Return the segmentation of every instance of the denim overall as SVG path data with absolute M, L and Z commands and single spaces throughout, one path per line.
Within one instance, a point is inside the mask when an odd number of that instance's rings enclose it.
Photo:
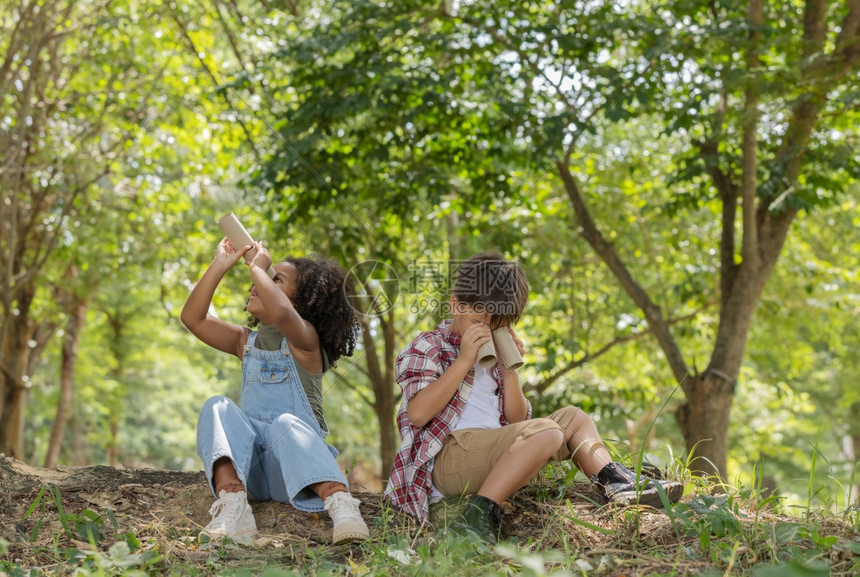
M 209 484 L 214 496 L 213 465 L 220 457 L 229 457 L 250 498 L 257 500 L 272 500 L 289 503 L 301 511 L 319 512 L 324 510 L 323 502 L 308 486 L 317 482 L 332 481 L 349 485 L 336 460 L 337 450 L 323 441 L 329 430 L 321 430 L 301 383 L 287 339 L 282 339 L 280 351 L 267 351 L 254 348 L 257 335 L 255 331 L 250 333 L 243 354 L 243 377 L 240 408 L 227 396 L 216 396 L 207 400 L 200 413 L 197 428 L 197 451 L 202 460 Z

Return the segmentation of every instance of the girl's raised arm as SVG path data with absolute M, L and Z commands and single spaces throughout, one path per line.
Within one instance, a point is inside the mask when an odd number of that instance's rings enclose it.
M 276 327 L 292 346 L 310 354 L 311 358 L 319 359 L 319 337 L 313 325 L 302 317 L 296 309 L 290 299 L 276 284 L 280 279 L 277 274 L 275 279 L 270 278 L 267 271 L 272 262 L 271 257 L 260 242 L 256 243 L 257 253 L 250 265 L 251 277 L 258 295 L 262 301 L 269 316 L 268 322 Z
M 219 243 L 215 257 L 190 294 L 181 312 L 181 321 L 197 338 L 216 349 L 241 358 L 249 330 L 244 327 L 225 322 L 209 314 L 212 300 L 215 290 L 228 270 L 239 260 L 250 247 L 244 247 L 240 250 L 235 249 L 226 238 Z

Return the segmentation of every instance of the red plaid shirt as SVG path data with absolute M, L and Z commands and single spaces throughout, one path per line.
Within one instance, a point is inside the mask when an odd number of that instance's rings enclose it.
M 465 407 L 472 389 L 474 369 L 469 370 L 455 393 L 441 412 L 423 427 L 414 427 L 408 417 L 407 408 L 409 401 L 421 390 L 438 379 L 454 362 L 459 355 L 461 335 L 449 331 L 451 320 L 445 320 L 433 331 L 422 333 L 400 352 L 395 363 L 396 380 L 402 389 L 402 400 L 396 419 L 402 440 L 400 449 L 393 462 L 385 495 L 393 504 L 421 520 L 429 515 L 429 498 L 432 488 L 432 471 L 434 458 L 441 449 L 446 438 L 459 419 Z M 497 364 L 490 373 L 498 385 L 499 410 L 501 427 L 508 424 L 504 416 L 504 386 L 500 371 Z

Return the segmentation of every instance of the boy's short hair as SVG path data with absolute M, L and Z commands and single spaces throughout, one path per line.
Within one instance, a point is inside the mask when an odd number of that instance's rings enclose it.
M 501 253 L 494 251 L 477 254 L 462 262 L 458 268 L 452 292 L 457 298 L 479 312 L 484 311 L 491 315 L 491 329 L 514 324 L 521 317 L 528 297 L 529 287 L 524 268 L 517 261 L 507 261 Z

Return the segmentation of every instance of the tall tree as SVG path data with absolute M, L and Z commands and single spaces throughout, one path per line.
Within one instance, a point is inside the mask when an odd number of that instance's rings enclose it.
M 3 211 L 0 220 L 0 260 L 3 295 L 0 328 L 0 450 L 23 459 L 24 394 L 35 348 L 45 343 L 35 338 L 46 319 L 38 313 L 38 289 L 52 263 L 51 254 L 62 242 L 66 221 L 77 214 L 85 200 L 83 195 L 105 173 L 105 164 L 97 161 L 116 151 L 118 143 L 104 132 L 104 117 L 114 109 L 119 91 L 110 85 L 97 95 L 81 87 L 107 78 L 87 75 L 105 61 L 104 47 L 97 42 L 90 43 L 98 19 L 85 15 L 87 7 L 99 12 L 104 6 L 99 3 L 58 2 L 47 4 L 26 0 L 9 7 L 2 20 L 0 83 L 2 118 L 0 125 L 0 192 Z M 79 66 L 91 57 L 93 66 Z M 42 330 L 42 340 L 51 336 Z
M 69 284 L 68 290 L 63 291 L 61 306 L 66 316 L 62 337 L 58 401 L 49 439 L 44 464 L 47 468 L 55 467 L 59 462 L 63 439 L 68 421 L 73 408 L 74 394 L 74 374 L 77 361 L 79 344 L 89 304 L 88 299 L 75 290 L 77 283 L 72 281 L 78 276 L 78 268 L 73 266 L 69 268 L 66 280 Z
M 802 21 L 793 17 L 793 5 L 771 4 L 767 15 L 761 1 L 751 0 L 742 14 L 740 4 L 727 13 L 712 7 L 691 16 L 706 36 L 681 34 L 684 46 L 694 39 L 703 42 L 721 26 L 736 30 L 718 44 L 725 61 L 692 60 L 679 50 L 671 53 L 693 79 L 693 90 L 686 86 L 675 94 L 704 99 L 707 88 L 712 91 L 709 104 L 693 105 L 691 118 L 682 113 L 671 120 L 688 123 L 693 149 L 689 159 L 708 175 L 720 209 L 720 303 L 719 320 L 708 365 L 702 372 L 691 371 L 661 309 L 634 276 L 632 271 L 595 223 L 576 179 L 570 169 L 571 148 L 558 164 L 558 170 L 582 228 L 582 234 L 644 314 L 687 398 L 676 414 L 690 452 L 704 460 L 696 462 L 697 469 L 725 476 L 730 410 L 754 312 L 782 250 L 791 225 L 801 211 L 810 211 L 824 199 L 830 199 L 845 186 L 844 169 L 850 170 L 849 179 L 857 174 L 857 160 L 844 157 L 856 142 L 857 130 L 845 138 L 832 140 L 827 135 L 834 121 L 827 117 L 849 114 L 841 95 L 850 96 L 860 65 L 860 2 L 829 9 L 821 0 L 806 1 Z M 680 25 L 690 16 L 678 11 L 672 19 Z M 780 35 L 781 22 L 791 22 L 790 34 Z M 781 74 L 797 82 L 798 86 L 780 79 Z
M 179 180 L 196 181 L 198 197 L 207 177 L 223 167 L 229 146 L 216 147 L 193 131 L 211 135 L 221 132 L 200 122 L 196 111 L 185 106 L 185 98 L 203 108 L 214 106 L 185 81 L 189 56 L 179 48 L 161 12 L 182 9 L 182 2 L 165 6 L 121 0 L 40 2 L 36 0 L 4 1 L 0 27 L 0 227 L 0 288 L 3 292 L 0 325 L 0 451 L 23 459 L 24 398 L 31 370 L 63 316 L 54 302 L 76 296 L 88 302 L 102 278 L 81 273 L 79 283 L 67 281 L 73 268 L 110 275 L 123 263 L 132 241 L 100 232 L 114 221 L 157 224 L 155 234 L 134 233 L 151 258 L 161 245 L 158 241 L 175 229 L 163 225 L 180 221 L 180 216 L 158 214 L 153 207 L 174 208 L 175 195 L 188 193 L 170 184 Z M 203 165 L 199 151 L 209 146 L 210 165 Z M 193 171 L 182 155 L 195 154 Z M 71 317 L 81 313 L 77 304 L 68 310 Z
M 527 4 L 503 1 L 461 6 L 416 1 L 383 6 L 370 2 L 334 3 L 322 23 L 277 55 L 290 72 L 278 131 L 291 146 L 272 157 L 258 182 L 275 193 L 296 186 L 302 193 L 283 202 L 293 215 L 306 214 L 312 206 L 377 200 L 379 212 L 400 215 L 454 201 L 465 216 L 497 202 L 499 221 L 531 194 L 528 185 L 518 195 L 512 175 L 523 170 L 540 181 L 553 169 L 576 219 L 570 224 L 610 271 L 657 343 L 686 398 L 675 413 L 697 470 L 726 475 L 729 418 L 747 338 L 756 308 L 795 219 L 836 197 L 858 175 L 856 85 L 860 63 L 860 3 L 854 0 L 836 4 L 807 0 L 800 14 L 793 2 L 745 2 L 601 3 Z M 693 282 L 706 293 L 668 299 L 650 279 L 648 265 L 628 239 L 624 224 L 646 214 L 651 236 L 673 229 L 678 253 L 694 243 L 702 278 Z M 611 127 L 625 123 L 654 125 L 656 138 L 674 147 L 676 169 L 655 177 L 646 159 L 632 159 L 628 143 Z M 707 362 L 699 370 L 679 337 L 702 301 L 718 303 Z M 617 201 L 628 193 L 600 175 L 614 166 L 630 170 L 630 179 L 671 195 L 645 198 L 640 206 Z M 685 236 L 680 219 L 692 218 L 700 225 Z M 326 183 L 313 182 L 323 172 Z

